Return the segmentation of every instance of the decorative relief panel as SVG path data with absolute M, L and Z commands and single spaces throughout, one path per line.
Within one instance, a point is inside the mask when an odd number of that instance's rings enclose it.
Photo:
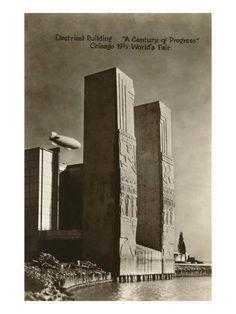
M 135 255 L 136 245 L 137 213 L 137 176 L 136 153 L 136 141 L 134 137 L 120 130 L 119 131 L 119 151 L 120 173 L 120 209 L 121 219 L 120 242 L 120 257 L 132 257 Z
M 162 213 L 162 224 L 169 225 L 174 225 L 174 208 L 167 208 L 167 210 L 164 206 L 164 209 Z
M 136 142 L 135 138 L 121 131 L 120 130 L 119 134 L 120 162 L 120 186 L 121 190 L 120 195 L 120 201 L 121 215 L 126 216 L 133 217 L 137 217 L 137 176 L 136 153 Z
M 164 199 L 171 200 L 169 201 L 174 201 L 174 167 L 172 158 L 163 154 L 162 155 L 162 173 L 163 191 L 163 195 Z
M 162 189 L 163 193 L 162 198 L 163 202 L 162 221 L 163 227 L 162 242 L 162 246 L 163 252 L 165 256 L 171 255 L 173 250 L 174 244 L 174 211 L 175 207 L 174 196 L 174 166 L 173 159 L 167 155 L 162 153 Z
M 133 81 L 126 75 L 121 71 L 117 69 L 117 100 L 118 108 L 117 106 L 118 112 L 117 110 L 118 125 L 118 129 L 123 131 L 134 136 L 134 118 L 133 109 L 135 93 L 134 92 Z
M 165 154 L 167 153 L 167 138 L 168 140 L 167 131 L 167 121 L 166 117 L 165 117 L 161 115 L 160 124 L 160 139 L 161 139 L 160 143 L 161 147 L 161 152 Z

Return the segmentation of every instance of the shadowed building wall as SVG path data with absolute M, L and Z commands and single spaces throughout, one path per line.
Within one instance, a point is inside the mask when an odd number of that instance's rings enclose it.
M 71 261 L 75 261 L 81 258 L 81 240 L 82 234 L 81 230 L 75 229 L 69 230 L 45 230 L 39 232 L 39 252 L 46 252 L 51 254 L 61 261 L 67 262 Z
M 82 217 L 83 195 L 83 164 L 76 164 L 74 165 L 68 165 L 65 170 L 60 173 L 59 203 L 59 229 L 65 230 L 74 229 L 81 229 L 82 225 Z
M 170 273 L 174 272 L 174 262 L 173 260 L 174 252 L 174 167 L 172 154 L 171 131 L 171 112 L 169 108 L 159 101 L 135 107 L 135 130 L 137 142 L 137 158 L 138 180 L 138 215 L 137 238 L 137 243 L 150 248 L 162 252 L 163 262 L 163 273 Z
M 137 223 L 136 214 L 137 183 L 136 170 L 136 143 L 134 133 L 134 119 L 133 112 L 134 92 L 132 80 L 117 68 L 113 68 L 106 71 L 87 76 L 85 80 L 84 139 L 84 164 L 83 239 L 83 258 L 90 260 L 119 275 L 122 271 L 121 261 L 125 259 L 134 259 L 136 246 L 136 227 Z

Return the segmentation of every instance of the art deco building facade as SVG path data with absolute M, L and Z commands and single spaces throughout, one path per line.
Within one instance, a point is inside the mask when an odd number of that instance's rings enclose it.
M 85 78 L 84 129 L 84 164 L 70 165 L 60 173 L 59 149 L 49 150 L 38 148 L 26 150 L 25 191 L 25 213 L 26 259 L 30 260 L 41 251 L 46 251 L 65 261 L 80 259 L 90 260 L 106 270 L 111 271 L 114 277 L 136 275 L 145 275 L 149 276 L 174 274 L 174 169 L 171 138 L 171 113 L 169 108 L 160 102 L 156 102 L 135 107 L 135 95 L 133 80 L 116 67 L 108 70 L 90 75 Z
M 157 101 L 135 107 L 135 127 L 137 143 L 138 190 L 138 217 L 137 240 L 138 243 L 161 252 L 163 254 L 165 271 L 174 272 L 174 263 L 173 259 L 174 249 L 174 238 L 175 234 L 174 221 L 175 204 L 174 199 L 174 166 L 172 152 L 172 145 L 171 112 L 169 108 L 161 102 Z

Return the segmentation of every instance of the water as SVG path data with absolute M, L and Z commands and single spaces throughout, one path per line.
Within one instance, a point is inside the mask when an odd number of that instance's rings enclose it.
M 132 283 L 110 283 L 98 284 L 93 286 L 80 288 L 75 289 L 71 292 L 76 301 L 90 301 L 151 301 L 169 301 L 173 300 L 190 301 L 204 301 L 211 300 L 211 277 L 182 277 L 180 278 L 176 278 L 172 280 L 151 281 Z

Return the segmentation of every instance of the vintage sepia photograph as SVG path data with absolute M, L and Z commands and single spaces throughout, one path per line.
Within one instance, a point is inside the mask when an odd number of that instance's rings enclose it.
M 211 178 L 211 13 L 26 13 L 24 17 L 25 30 L 25 103 L 24 242 L 24 301 L 210 301 L 212 293 Z

